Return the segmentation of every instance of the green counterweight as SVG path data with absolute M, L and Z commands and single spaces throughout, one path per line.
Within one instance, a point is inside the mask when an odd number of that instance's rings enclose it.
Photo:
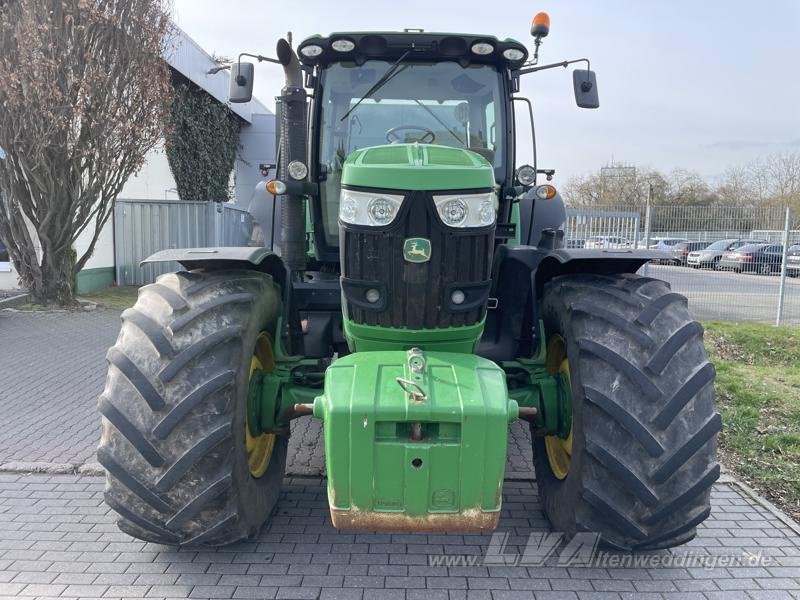
M 407 351 L 360 352 L 338 359 L 326 372 L 325 393 L 314 402 L 314 415 L 324 420 L 329 499 L 334 526 L 346 528 L 392 530 L 489 530 L 495 528 L 500 512 L 508 423 L 518 417 L 517 403 L 508 397 L 504 372 L 496 364 L 472 354 L 414 350 Z

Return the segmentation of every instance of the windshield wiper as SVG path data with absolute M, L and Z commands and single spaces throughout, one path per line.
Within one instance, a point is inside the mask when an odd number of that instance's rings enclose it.
M 428 107 L 424 104 L 418 99 L 415 99 L 415 101 L 418 105 L 424 109 L 437 121 L 459 142 L 464 145 L 465 148 L 468 149 L 466 142 L 457 134 L 440 118 Z
M 384 74 L 343 116 L 339 121 L 344 121 L 361 103 L 364 100 L 370 97 L 391 79 L 393 75 L 397 72 L 401 62 L 407 57 L 411 50 L 408 50 L 402 54 L 396 62 L 392 64 L 388 70 Z

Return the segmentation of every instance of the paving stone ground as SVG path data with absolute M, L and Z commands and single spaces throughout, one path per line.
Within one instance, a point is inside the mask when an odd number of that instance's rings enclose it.
M 0 442 L 0 464 L 39 462 L 78 466 L 93 462 L 99 437 L 99 418 L 96 408 L 97 398 L 103 390 L 106 373 L 105 351 L 115 342 L 120 327 L 119 312 L 101 309 L 91 312 L 21 312 L 0 310 Z M 324 474 L 324 451 L 321 422 L 309 416 L 293 421 L 287 468 L 288 475 L 319 476 Z M 512 426 L 508 449 L 507 474 L 512 478 L 529 478 L 533 476 L 529 430 L 518 422 Z
M 489 535 L 462 534 L 440 535 L 336 532 L 329 521 L 325 490 L 324 459 L 319 422 L 306 418 L 295 421 L 289 473 L 316 477 L 287 477 L 276 515 L 256 540 L 217 550 L 201 551 L 177 549 L 136 541 L 116 529 L 113 514 L 102 501 L 103 478 L 74 475 L 27 475 L 0 471 L 0 598 L 309 598 L 327 600 L 487 600 L 663 598 L 692 599 L 800 599 L 800 535 L 734 483 L 717 483 L 712 494 L 713 513 L 690 544 L 670 551 L 636 555 L 600 555 L 589 565 L 562 566 L 552 557 L 543 566 L 517 563 L 500 566 L 484 564 Z M 75 465 L 92 462 L 99 432 L 95 404 L 105 379 L 105 352 L 117 336 L 119 313 L 100 310 L 89 313 L 21 313 L 0 310 L 0 465 L 15 462 L 65 463 Z M 507 534 L 505 555 L 520 555 L 531 534 L 539 537 L 549 533 L 532 478 L 529 433 L 517 423 L 511 429 L 500 533 Z
M 713 490 L 713 515 L 700 528 L 698 538 L 682 548 L 640 555 L 601 555 L 587 565 L 560 566 L 554 556 L 538 567 L 524 564 L 487 565 L 483 558 L 491 536 L 478 534 L 387 534 L 340 532 L 331 527 L 323 478 L 287 478 L 276 515 L 255 541 L 204 551 L 178 549 L 137 541 L 118 531 L 102 497 L 103 481 L 100 477 L 0 474 L 0 598 L 306 598 L 326 600 L 444 600 L 625 599 L 800 599 L 800 538 L 766 510 L 728 484 L 717 484 Z M 500 532 L 508 534 L 504 555 L 519 555 L 530 536 L 548 532 L 533 481 L 506 482 Z M 623 567 L 615 565 L 614 558 L 631 561 Z

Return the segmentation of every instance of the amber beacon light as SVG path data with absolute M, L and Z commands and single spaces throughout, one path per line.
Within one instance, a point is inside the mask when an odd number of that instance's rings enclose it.
M 532 22 L 531 31 L 531 35 L 536 38 L 542 38 L 548 35 L 550 27 L 550 18 L 548 14 L 544 12 L 538 12 L 535 16 Z

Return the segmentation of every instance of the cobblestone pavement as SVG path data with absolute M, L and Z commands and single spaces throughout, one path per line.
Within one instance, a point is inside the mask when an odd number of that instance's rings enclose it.
M 97 398 L 103 389 L 106 373 L 105 352 L 115 341 L 120 326 L 118 311 L 100 309 L 92 312 L 20 312 L 0 310 L 0 460 L 0 465 L 11 463 L 56 463 L 67 468 L 93 462 L 99 435 L 99 418 L 96 408 Z M 287 469 L 289 475 L 319 476 L 324 474 L 324 451 L 321 421 L 305 417 L 293 422 Z M 509 478 L 532 477 L 530 434 L 526 427 L 518 423 L 512 426 L 509 444 L 507 471 Z M 41 436 L 41 431 L 52 432 Z
M 18 475 L 0 473 L 0 597 L 83 598 L 308 598 L 328 600 L 444 600 L 489 599 L 494 600 L 663 598 L 719 600 L 800 598 L 800 537 L 731 484 L 716 484 L 713 494 L 714 512 L 700 528 L 698 538 L 682 548 L 640 555 L 604 555 L 588 566 L 561 566 L 551 557 L 544 566 L 488 566 L 481 561 L 491 536 L 476 534 L 384 534 L 336 532 L 330 523 L 322 478 L 287 478 L 276 516 L 255 541 L 209 551 L 178 549 L 137 541 L 118 531 L 112 514 L 102 501 L 102 478 L 79 476 Z M 504 555 L 519 554 L 530 534 L 548 531 L 532 481 L 512 481 L 506 483 L 501 531 L 509 534 Z M 435 565 L 442 555 L 456 566 Z M 632 561 L 624 567 L 615 566 L 614 559 Z M 746 557 L 761 557 L 759 566 Z
M 119 328 L 119 312 L 100 310 L 90 312 L 17 312 L 0 309 L 0 445 L 0 464 L 12 461 L 81 464 L 93 458 L 99 435 L 99 424 L 96 401 L 103 388 L 105 377 L 105 354 L 116 338 Z

